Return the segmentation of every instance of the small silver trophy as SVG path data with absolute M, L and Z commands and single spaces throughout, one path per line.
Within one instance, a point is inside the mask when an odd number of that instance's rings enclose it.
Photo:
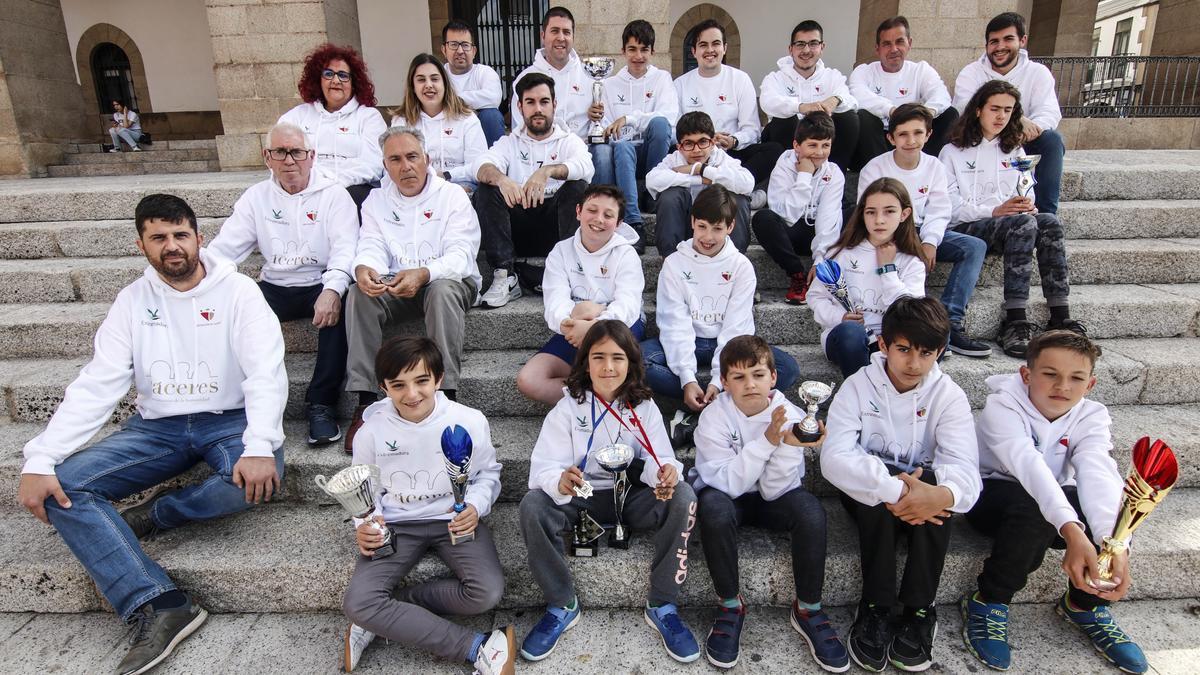
M 610 548 L 628 549 L 630 545 L 630 533 L 623 523 L 623 510 L 630 486 L 627 470 L 634 458 L 634 451 L 630 445 L 619 443 L 604 446 L 598 450 L 595 458 L 598 465 L 613 474 L 614 482 L 613 490 L 615 514 L 615 525 L 610 533 L 609 544 Z
M 797 439 L 805 443 L 812 443 L 819 440 L 821 436 L 819 423 L 816 416 L 818 411 L 819 405 L 829 398 L 833 390 L 831 385 L 815 381 L 804 381 L 798 389 L 798 395 L 806 405 L 806 415 L 802 420 L 794 425 L 793 432 Z
M 465 493 L 469 480 L 469 472 L 473 447 L 473 442 L 469 433 L 464 427 L 456 425 L 445 428 L 441 437 L 441 444 L 454 501 L 453 511 L 457 514 L 462 513 L 466 508 Z M 475 540 L 474 532 L 460 535 L 450 532 L 450 544 L 454 545 Z
M 1036 167 L 1040 160 L 1040 155 L 1028 155 L 1023 157 L 1018 157 L 1011 160 L 1012 165 L 1019 173 L 1016 189 L 1017 195 L 1024 198 L 1028 198 L 1032 194 L 1037 183 L 1034 173 Z
M 367 520 L 384 535 L 384 543 L 373 551 L 370 557 L 376 559 L 391 555 L 394 551 L 390 529 L 386 525 L 382 526 L 374 520 L 376 500 L 376 495 L 380 493 L 381 479 L 379 466 L 370 464 L 357 464 L 341 470 L 328 479 L 323 475 L 317 475 L 313 480 L 321 489 L 336 500 L 355 518 Z
M 603 96 L 603 85 L 602 81 L 610 75 L 615 65 L 615 59 L 611 57 L 587 57 L 582 59 L 583 66 L 588 75 L 594 79 L 592 91 L 593 105 L 601 104 Z M 601 144 L 605 143 L 604 127 L 600 121 L 591 121 L 587 136 L 587 142 L 591 144 Z

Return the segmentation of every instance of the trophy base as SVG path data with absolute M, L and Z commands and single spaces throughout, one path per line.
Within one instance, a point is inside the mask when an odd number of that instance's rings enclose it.
M 599 543 L 597 539 L 589 543 L 572 542 L 569 547 L 570 555 L 574 557 L 598 557 L 599 551 Z
M 389 540 L 379 547 L 373 550 L 370 556 L 369 556 L 371 560 L 381 559 L 392 555 L 395 551 L 394 544 L 389 537 Z
M 597 136 L 593 136 L 589 135 L 587 139 L 587 144 L 594 145 L 605 144 L 608 142 L 603 135 Z
M 629 531 L 618 532 L 615 528 L 609 535 L 608 544 L 609 548 L 616 549 L 627 550 L 630 548 L 631 538 Z
M 475 539 L 475 532 L 462 535 L 457 535 L 453 533 L 449 533 L 451 546 L 472 541 Z
M 794 424 L 792 429 L 793 433 L 800 442 L 805 443 L 814 443 L 820 440 L 821 434 L 819 430 L 809 432 L 802 429 L 801 423 Z

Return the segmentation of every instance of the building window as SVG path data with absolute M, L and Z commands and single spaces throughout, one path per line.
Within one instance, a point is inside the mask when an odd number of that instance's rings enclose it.
M 1118 56 L 1128 55 L 1129 49 L 1133 19 L 1130 18 L 1119 21 L 1117 24 L 1113 42 L 1112 55 Z

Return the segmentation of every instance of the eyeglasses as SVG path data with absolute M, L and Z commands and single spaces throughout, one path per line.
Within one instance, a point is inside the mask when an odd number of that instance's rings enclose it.
M 296 162 L 304 161 L 310 157 L 313 151 L 308 149 L 294 148 L 290 149 L 286 148 L 271 148 L 267 150 L 269 158 L 275 161 L 285 161 L 289 156 Z
M 333 80 L 335 75 L 340 82 L 349 82 L 351 79 L 351 73 L 344 71 L 335 71 L 331 69 L 326 69 L 321 73 L 324 80 Z
M 443 44 L 451 51 L 462 51 L 467 52 L 474 48 L 474 44 L 466 41 L 448 41 Z
M 713 146 L 713 140 L 709 138 L 702 138 L 696 141 L 690 140 L 685 140 L 679 143 L 680 148 L 684 151 L 691 151 L 698 148 L 703 150 Z
M 824 44 L 822 40 L 812 40 L 810 41 L 796 41 L 791 43 L 791 47 L 797 49 L 803 49 L 806 47 L 810 50 L 815 50 Z

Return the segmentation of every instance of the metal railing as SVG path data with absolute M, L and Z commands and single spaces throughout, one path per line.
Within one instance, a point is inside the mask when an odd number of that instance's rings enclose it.
M 1200 56 L 1147 56 L 1123 55 L 1100 57 L 1038 57 L 1033 60 L 1049 67 L 1055 79 L 1060 103 L 1064 117 L 1179 117 L 1200 116 Z
M 451 7 L 452 15 L 476 27 L 478 46 L 478 61 L 494 68 L 501 77 L 506 97 L 501 106 L 502 112 L 508 108 L 507 96 L 517 75 L 532 63 L 535 51 L 540 47 L 540 27 L 543 16 L 548 9 L 548 0 L 453 0 Z

